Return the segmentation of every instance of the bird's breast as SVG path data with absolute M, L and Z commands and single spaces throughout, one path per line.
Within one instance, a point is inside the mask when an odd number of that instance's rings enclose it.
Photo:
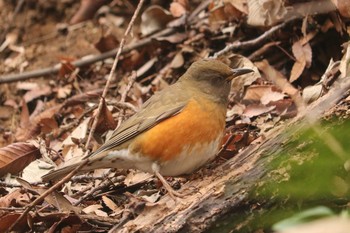
M 131 143 L 129 148 L 131 153 L 139 156 L 143 156 L 147 157 L 161 165 L 161 172 L 165 175 L 177 175 L 190 172 L 203 164 L 215 155 L 221 145 L 221 141 L 225 125 L 226 107 L 211 101 L 203 99 L 199 100 L 191 99 L 186 106 L 180 113 L 165 120 L 140 135 Z M 179 167 L 178 171 L 165 172 L 162 168 L 162 164 L 166 165 L 173 164 Z

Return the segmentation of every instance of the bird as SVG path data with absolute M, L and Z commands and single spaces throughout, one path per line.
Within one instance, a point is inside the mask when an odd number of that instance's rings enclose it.
M 192 173 L 196 170 L 215 157 L 220 148 L 224 133 L 227 108 L 232 79 L 254 71 L 249 68 L 232 68 L 217 59 L 201 59 L 191 64 L 185 73 L 173 84 L 157 92 L 152 96 L 141 106 L 140 110 L 120 125 L 105 142 L 102 146 L 78 162 L 60 167 L 43 176 L 42 180 L 47 182 L 60 179 L 69 173 L 85 160 L 90 160 L 80 169 L 80 173 L 102 168 L 135 169 L 155 174 L 173 199 L 184 196 L 169 185 L 164 176 L 178 176 Z

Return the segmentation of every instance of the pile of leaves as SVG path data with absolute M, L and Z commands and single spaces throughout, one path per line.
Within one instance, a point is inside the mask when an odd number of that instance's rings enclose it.
M 350 48 L 348 44 L 350 7 L 347 1 L 316 0 L 312 1 L 292 0 L 255 0 L 189 1 L 185 0 L 163 1 L 150 1 L 145 3 L 124 48 L 102 109 L 92 142 L 87 145 L 89 131 L 97 113 L 96 109 L 112 65 L 113 59 L 128 24 L 137 6 L 138 1 L 81 1 L 80 5 L 75 1 L 19 1 L 15 5 L 12 1 L 2 0 L 0 4 L 1 9 L 0 25 L 0 58 L 5 61 L 0 64 L 0 133 L 0 179 L 0 232 L 7 230 L 24 212 L 25 207 L 46 190 L 50 185 L 42 183 L 40 177 L 63 162 L 83 156 L 87 149 L 95 150 L 122 121 L 132 115 L 155 92 L 175 82 L 193 62 L 201 58 L 214 57 L 226 61 L 233 67 L 249 67 L 257 71 L 233 81 L 228 109 L 226 133 L 222 148 L 217 159 L 190 177 L 168 178 L 171 185 L 176 188 L 201 176 L 210 175 L 210 169 L 218 166 L 254 141 L 260 140 L 263 134 L 284 121 L 293 117 L 343 79 L 347 79 Z M 122 225 L 130 218 L 134 218 L 147 208 L 157 204 L 165 192 L 151 174 L 135 171 L 100 169 L 92 173 L 76 176 L 59 191 L 52 192 L 21 220 L 12 229 L 40 231 L 86 230 L 91 231 L 107 231 L 117 224 Z

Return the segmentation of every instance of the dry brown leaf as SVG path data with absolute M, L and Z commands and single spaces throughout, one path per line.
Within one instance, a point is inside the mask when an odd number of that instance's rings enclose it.
M 177 68 L 181 68 L 184 64 L 185 60 L 184 62 L 184 58 L 181 51 L 177 53 L 171 62 L 170 67 L 175 69 Z
M 124 181 L 124 183 L 128 186 L 141 182 L 142 182 L 152 177 L 152 174 L 146 172 L 142 172 L 133 170 L 131 170 L 126 177 Z
M 248 11 L 247 0 L 224 0 L 225 3 L 228 3 L 235 7 L 236 9 L 245 14 L 248 14 Z
M 106 52 L 115 48 L 118 47 L 119 43 L 119 42 L 114 35 L 110 34 L 104 36 L 102 36 L 97 43 L 94 44 L 95 48 L 99 50 L 101 53 Z
M 82 149 L 75 143 L 74 144 L 73 138 L 80 139 L 82 139 L 86 137 L 88 131 L 90 118 L 87 118 L 83 120 L 63 142 L 62 145 L 62 154 L 64 157 L 67 164 L 69 163 L 73 163 L 81 159 L 81 157 L 84 153 Z M 69 160 L 71 161 L 66 161 Z
M 0 207 L 21 207 L 27 205 L 30 201 L 30 197 L 29 195 L 25 195 L 24 190 L 19 189 L 15 189 L 15 190 L 0 198 Z
M 294 43 L 292 47 L 292 51 L 294 56 L 295 56 L 296 60 L 291 71 L 290 80 L 290 82 L 293 82 L 298 79 L 306 67 L 308 67 L 307 68 L 311 66 L 312 58 L 312 51 L 311 47 L 309 43 L 305 43 L 304 46 L 300 40 Z
M 303 72 L 306 65 L 306 62 L 305 61 L 299 62 L 301 61 L 296 61 L 293 66 L 291 70 L 290 77 L 290 82 L 294 82 L 295 81 L 300 77 Z
M 283 99 L 286 96 L 283 93 L 275 91 L 270 91 L 272 92 L 267 92 L 262 96 L 260 100 L 263 105 L 266 105 L 272 102 L 278 101 Z
M 31 118 L 30 122 L 27 123 L 22 125 L 23 120 L 21 116 L 21 127 L 18 128 L 16 132 L 16 139 L 19 141 L 24 141 L 33 137 L 37 135 L 41 132 L 41 127 L 44 125 L 41 123 L 43 119 L 48 119 L 53 118 L 56 113 L 61 109 L 62 105 L 59 105 L 52 107 Z M 24 115 L 24 111 L 26 108 L 26 104 L 25 107 L 22 107 L 22 115 Z
M 12 106 L 8 106 L 4 105 L 6 106 L 0 106 L 0 119 L 4 119 L 4 120 L 8 119 L 12 116 L 14 112 L 14 108 Z
M 10 214 L 6 214 L 0 217 L 0 232 L 7 232 L 10 226 L 20 217 L 21 213 L 8 213 Z M 12 232 L 26 232 L 29 228 L 26 218 L 22 218 L 20 222 L 18 222 L 14 228 L 13 227 Z
M 177 44 L 183 42 L 186 38 L 187 40 L 187 33 L 175 33 L 167 36 L 165 36 L 154 38 L 158 41 L 166 41 L 173 44 Z
M 253 105 L 248 105 L 245 109 L 242 115 L 243 115 L 250 118 L 261 115 L 265 113 L 267 113 L 275 109 L 275 106 L 269 106 L 259 105 L 251 104 Z
M 20 120 L 20 128 L 24 128 L 23 129 L 28 127 L 30 123 L 30 119 L 29 110 L 26 102 L 22 98 L 22 108 Z
M 169 9 L 171 13 L 174 17 L 180 17 L 186 13 L 186 8 L 181 3 L 177 2 L 172 2 L 170 5 L 170 9 Z
M 102 199 L 105 205 L 114 212 L 118 210 L 119 210 L 119 208 L 111 199 L 104 195 L 103 197 L 102 195 Z
M 91 19 L 95 14 L 98 9 L 102 6 L 107 3 L 106 0 L 95 0 L 93 1 L 80 1 L 80 5 L 78 10 L 74 15 L 70 21 L 70 24 L 76 24 L 83 21 Z
M 137 77 L 139 77 L 143 75 L 148 71 L 151 69 L 158 59 L 159 58 L 155 57 L 153 58 L 148 61 L 137 70 L 136 73 Z
M 76 60 L 73 58 L 61 58 L 61 60 L 60 64 L 61 64 L 58 74 L 58 76 L 62 78 L 70 74 L 74 71 L 76 67 L 73 65 L 72 61 Z
M 287 94 L 292 98 L 294 102 L 297 106 L 299 111 L 303 111 L 305 109 L 305 105 L 303 99 L 302 99 L 299 91 L 289 83 L 282 73 L 281 73 L 275 69 L 269 64 L 267 60 L 264 60 L 260 62 L 256 62 L 255 65 L 264 73 L 266 78 L 274 83 L 278 88 L 282 90 L 282 92 Z
M 98 121 L 97 126 L 95 130 L 94 137 L 98 142 L 102 142 L 100 138 L 102 134 L 106 132 L 108 130 L 113 130 L 115 129 L 117 125 L 110 110 L 108 108 L 106 104 L 104 98 L 102 107 Z
M 70 84 L 64 86 L 63 87 L 61 86 L 58 87 L 57 92 L 57 98 L 61 99 L 65 99 L 66 98 L 71 94 L 72 90 L 72 85 Z
M 242 100 L 243 102 L 252 103 L 259 103 L 259 102 L 265 105 L 272 101 L 276 101 L 284 98 L 284 94 L 276 91 L 277 88 L 271 85 L 254 85 L 248 87 Z
M 244 75 L 242 75 L 238 78 L 233 79 L 231 83 L 231 93 L 236 93 L 243 94 L 243 92 L 246 86 L 249 86 L 259 78 L 261 77 L 260 73 L 257 67 L 247 58 L 241 55 L 237 54 L 233 54 L 229 57 L 230 63 L 230 67 L 241 68 L 249 68 L 254 70 L 255 71 Z M 241 96 L 237 95 L 237 99 L 240 99 Z
M 72 205 L 63 195 L 56 191 L 54 191 L 45 197 L 45 201 L 54 206 L 61 212 L 69 212 L 74 211 L 72 212 L 78 213 L 80 212 L 80 208 Z M 38 186 L 33 186 L 25 180 L 18 178 L 17 177 L 17 181 L 25 188 L 36 193 L 41 194 L 42 194 L 49 189 L 44 187 Z
M 332 0 L 332 1 L 337 8 L 339 12 L 343 17 L 350 18 L 350 1 L 348 0 Z
M 47 96 L 53 93 L 50 86 L 46 85 L 40 85 L 40 86 L 25 93 L 23 97 L 26 103 L 28 103 L 33 100 L 42 96 Z
M 174 19 L 170 12 L 159 6 L 155 5 L 148 7 L 142 14 L 141 17 L 141 23 L 140 28 L 141 32 L 144 36 L 160 30 L 166 28 L 167 23 Z
M 283 20 L 286 15 L 288 11 L 284 5 L 286 1 L 280 0 L 247 0 L 247 3 L 249 12 L 247 22 L 249 25 L 256 26 L 271 26 Z
M 0 177 L 6 174 L 7 173 L 15 174 L 23 170 L 28 164 L 34 160 L 39 157 L 40 153 L 39 149 L 32 144 L 28 143 L 20 142 L 16 143 L 14 143 L 2 148 L 0 148 Z

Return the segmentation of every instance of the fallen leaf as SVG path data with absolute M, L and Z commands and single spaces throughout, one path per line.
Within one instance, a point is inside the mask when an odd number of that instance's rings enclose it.
M 24 190 L 19 189 L 15 189 L 15 190 L 0 198 L 0 207 L 6 207 L 4 208 L 13 207 L 19 207 L 24 206 L 31 201 L 28 195 L 23 196 L 24 194 Z M 19 200 L 23 200 L 21 202 L 23 203 L 24 198 L 26 198 L 26 203 L 25 205 L 21 205 L 19 201 Z
M 261 115 L 265 113 L 267 113 L 275 109 L 275 106 L 269 106 L 259 105 L 251 104 L 253 105 L 248 105 L 244 111 L 242 115 L 243 115 L 250 118 Z
M 292 52 L 296 59 L 296 61 L 293 66 L 291 72 L 290 78 L 290 82 L 293 82 L 298 79 L 306 67 L 308 67 L 307 68 L 311 66 L 312 58 L 312 51 L 311 47 L 309 43 L 302 44 L 300 40 L 294 43 L 292 47 Z
M 247 0 L 248 12 L 249 12 L 248 16 L 247 23 L 252 26 L 271 26 L 278 23 L 279 22 L 284 20 L 284 18 L 288 12 L 285 6 L 284 7 L 285 2 L 281 0 L 262 0 L 258 1 L 254 0 Z
M 118 47 L 119 43 L 119 42 L 114 35 L 110 34 L 104 36 L 102 36 L 97 43 L 94 44 L 95 48 L 98 49 L 101 53 L 106 52 L 113 49 Z
M 54 206 L 61 212 L 73 212 L 78 213 L 80 212 L 80 208 L 72 205 L 63 195 L 56 191 L 54 191 L 45 197 L 45 201 Z M 34 186 L 32 185 L 27 181 L 23 179 L 17 177 L 17 181 L 25 188 L 33 192 L 40 194 L 42 194 L 48 190 L 48 188 L 40 186 Z
M 140 27 L 141 33 L 145 36 L 162 29 L 166 28 L 167 23 L 174 19 L 170 12 L 157 5 L 153 5 L 148 8 L 142 13 L 141 18 L 141 23 Z
M 6 120 L 7 119 L 8 119 L 13 116 L 14 110 L 14 108 L 10 106 L 0 106 L 0 119 Z
M 15 174 L 23 170 L 28 164 L 34 160 L 39 157 L 40 153 L 39 149 L 32 144 L 28 143 L 20 142 L 16 143 L 14 143 L 2 148 L 0 148 L 0 177 L 6 174 L 7 173 Z
M 180 53 L 177 53 L 171 62 L 170 67 L 175 69 L 178 68 L 182 67 L 183 66 L 185 61 L 184 60 L 182 53 L 183 52 L 178 52 Z
M 350 2 L 347 0 L 332 0 L 332 1 L 337 8 L 339 12 L 342 16 L 346 18 L 350 18 Z
M 103 98 L 103 103 L 102 107 L 98 121 L 97 126 L 95 130 L 94 137 L 98 142 L 102 142 L 101 138 L 100 140 L 101 135 L 107 131 L 108 130 L 113 130 L 115 129 L 117 125 L 115 121 L 111 112 L 107 106 L 104 99 Z
M 9 228 L 21 215 L 21 213 L 7 213 L 9 214 L 5 214 L 0 217 L 0 232 L 7 232 Z M 26 218 L 22 218 L 21 221 L 16 224 L 16 226 L 12 229 L 14 233 L 15 232 L 26 232 L 29 228 Z
M 46 85 L 41 85 L 29 91 L 24 94 L 23 98 L 27 104 L 33 100 L 42 96 L 47 96 L 51 94 L 52 94 L 52 90 L 50 86 Z
M 186 13 L 186 8 L 181 3 L 177 2 L 172 2 L 170 5 L 170 9 L 169 9 L 171 13 L 174 17 L 180 17 Z
M 103 197 L 102 195 L 102 199 L 105 205 L 114 212 L 118 210 L 119 210 L 119 208 L 111 199 L 104 195 Z

